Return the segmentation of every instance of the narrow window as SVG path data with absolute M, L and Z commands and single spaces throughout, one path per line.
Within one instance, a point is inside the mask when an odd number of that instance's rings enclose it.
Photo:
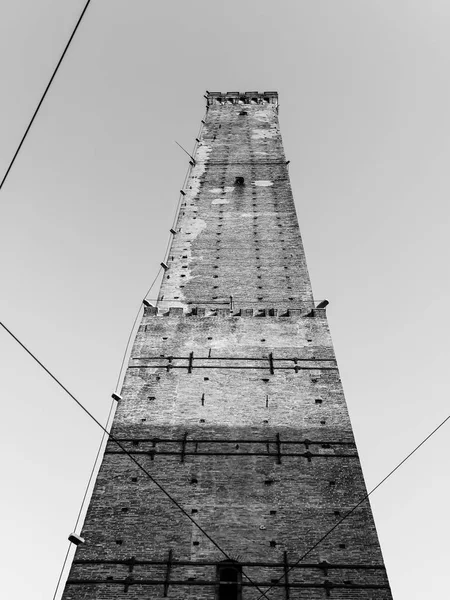
M 228 561 L 224 561 L 223 563 L 219 564 L 217 569 L 218 589 L 217 600 L 241 600 L 242 598 L 241 588 L 242 574 L 241 567 L 236 563 Z

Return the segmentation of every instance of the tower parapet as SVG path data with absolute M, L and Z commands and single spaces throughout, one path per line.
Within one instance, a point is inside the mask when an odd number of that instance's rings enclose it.
M 275 91 L 265 91 L 263 92 L 251 91 L 245 92 L 206 92 L 207 106 L 215 104 L 261 104 L 265 103 L 278 105 L 278 93 Z

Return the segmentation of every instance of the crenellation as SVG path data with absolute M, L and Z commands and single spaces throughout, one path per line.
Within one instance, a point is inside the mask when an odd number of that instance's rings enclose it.
M 207 92 L 207 106 L 213 106 L 217 104 L 221 105 L 226 104 L 248 105 L 263 104 L 265 103 L 270 104 L 278 104 L 278 93 L 273 91 L 261 92 L 253 91 L 248 92 L 228 92 L 224 93 L 220 92 Z

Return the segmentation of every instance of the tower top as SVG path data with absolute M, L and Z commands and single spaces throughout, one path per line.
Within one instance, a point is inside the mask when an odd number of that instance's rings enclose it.
M 245 92 L 206 92 L 207 105 L 209 106 L 213 104 L 254 104 L 269 103 L 277 105 L 278 103 L 278 92 L 274 91 L 265 91 L 263 92 L 251 91 Z

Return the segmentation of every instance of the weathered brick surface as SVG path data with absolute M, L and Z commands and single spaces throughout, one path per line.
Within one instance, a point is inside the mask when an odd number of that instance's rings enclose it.
M 146 308 L 135 342 L 112 430 L 116 438 L 231 558 L 243 564 L 243 600 L 257 599 L 261 594 L 246 577 L 263 590 L 275 583 L 266 597 L 299 599 L 387 600 L 391 598 L 370 507 L 367 500 L 288 574 L 289 590 L 285 587 L 284 559 L 293 564 L 345 515 L 366 492 L 324 310 L 313 308 L 311 289 L 293 204 L 277 120 L 275 96 L 255 104 L 219 103 L 213 97 L 184 198 L 157 309 Z M 124 598 L 135 600 L 168 597 L 176 599 L 211 599 L 217 596 L 216 569 L 224 555 L 131 460 L 113 441 L 109 441 L 83 529 L 86 544 L 78 548 L 63 598 L 69 600 Z M 173 559 L 169 587 L 165 589 L 169 551 Z M 235 185 L 235 177 L 244 177 L 244 185 Z
M 167 306 L 209 303 L 227 303 L 232 295 L 237 306 L 254 308 L 271 305 L 281 309 L 290 306 L 305 309 L 312 308 L 312 293 L 296 216 L 278 123 L 276 103 L 245 104 L 246 116 L 240 104 L 211 104 L 197 149 L 194 167 L 185 190 L 166 274 L 161 287 L 160 297 Z M 243 178 L 243 185 L 237 185 L 237 178 Z

